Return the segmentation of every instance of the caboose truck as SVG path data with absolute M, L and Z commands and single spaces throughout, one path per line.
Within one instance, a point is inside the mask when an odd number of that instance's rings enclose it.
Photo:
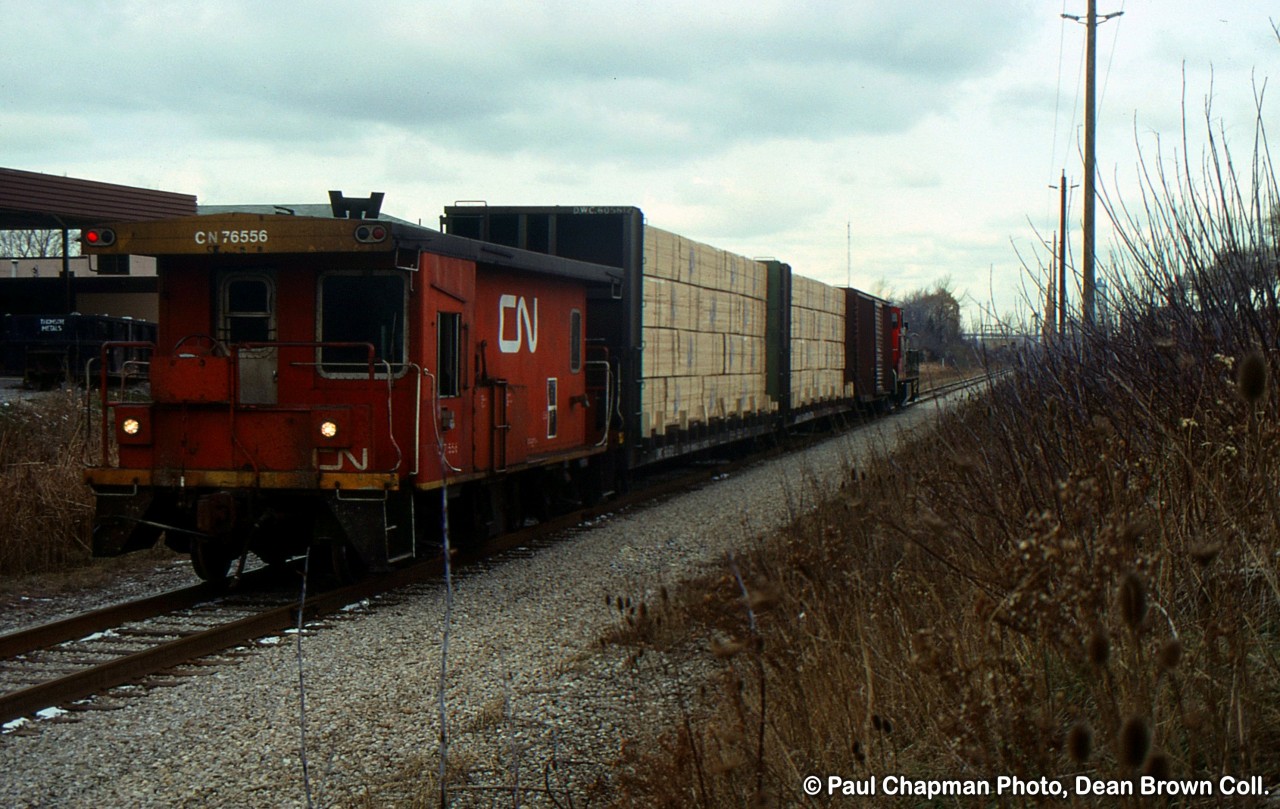
M 98 395 L 102 409 L 103 454 L 85 473 L 98 501 L 93 544 L 94 555 L 114 555 L 151 546 L 159 539 L 190 556 L 200 577 L 220 581 L 250 551 L 272 564 L 316 548 L 343 577 L 381 568 L 434 546 L 441 522 L 441 488 L 449 496 L 449 525 L 461 535 L 495 533 L 547 512 L 553 498 L 580 498 L 579 484 L 598 479 L 613 439 L 610 414 L 619 377 L 613 358 L 585 340 L 589 297 L 606 299 L 620 288 L 622 273 L 614 268 L 477 242 L 377 216 L 375 198 L 356 205 L 336 195 L 333 218 L 231 213 L 91 228 L 83 232 L 84 252 L 156 256 L 160 299 L 159 332 L 151 354 L 151 402 L 114 401 L 104 376 Z M 373 218 L 336 218 L 351 210 Z

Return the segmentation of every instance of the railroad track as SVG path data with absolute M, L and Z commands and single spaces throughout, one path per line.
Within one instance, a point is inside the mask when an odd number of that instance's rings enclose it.
M 940 383 L 922 391 L 917 401 L 926 401 L 942 397 L 957 391 L 996 381 L 1009 372 L 1004 370 L 998 370 L 988 373 L 984 373 L 955 379 Z
M 439 580 L 445 571 L 442 558 L 422 561 L 351 585 L 300 597 L 300 571 L 291 581 L 265 569 L 244 574 L 236 591 L 227 593 L 207 584 L 184 588 L 41 625 L 0 635 L 0 725 L 59 706 L 92 707 L 87 698 L 272 635 L 411 584 Z M 702 485 L 716 476 L 759 461 L 759 456 L 748 457 L 669 477 L 597 506 L 581 509 L 494 539 L 458 558 L 458 564 L 492 563 L 508 553 L 526 553 L 551 540 L 620 511 Z M 918 403 L 986 382 L 993 377 L 985 374 L 939 384 L 921 392 Z
M 439 573 L 440 563 L 424 562 L 389 574 L 313 595 L 307 595 L 300 619 L 298 591 L 288 592 L 280 588 L 219 595 L 215 589 L 205 585 L 177 590 L 137 601 L 124 603 L 72 618 L 0 636 L 0 723 L 6 723 L 55 706 L 66 706 L 108 690 L 260 638 L 278 634 L 303 622 Z M 257 584 L 262 580 L 246 577 L 245 585 Z

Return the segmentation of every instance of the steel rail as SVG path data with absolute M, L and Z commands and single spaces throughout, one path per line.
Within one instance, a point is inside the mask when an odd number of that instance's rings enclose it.
M 34 714 L 50 706 L 65 705 L 176 666 L 193 659 L 212 655 L 256 638 L 276 633 L 297 625 L 298 607 L 297 603 L 274 608 L 200 631 L 42 683 L 0 695 L 0 723 Z M 353 602 L 427 578 L 440 571 L 441 564 L 437 561 L 419 564 L 335 590 L 308 597 L 303 616 L 305 620 L 336 611 Z
M 0 695 L 0 723 L 35 714 L 44 708 L 72 703 L 199 658 L 215 654 L 260 637 L 281 632 L 299 624 L 298 606 L 295 602 L 212 627 L 39 684 Z M 143 620 L 206 601 L 220 592 L 215 587 L 206 584 L 174 591 L 0 636 L 0 657 L 11 658 L 26 651 L 44 648 L 133 620 Z M 513 549 L 538 543 L 539 539 L 572 530 L 594 518 L 687 490 L 709 480 L 711 475 L 758 461 L 759 457 L 753 454 L 736 462 L 675 477 L 541 523 L 493 538 L 471 552 L 459 554 L 458 565 L 467 565 Z M 340 588 L 307 597 L 302 621 L 337 611 L 348 604 L 443 575 L 443 560 L 438 558 L 417 563 Z M 950 381 L 922 392 L 921 399 L 926 400 L 997 378 L 997 373 Z M 30 641 L 33 637 L 41 640 L 33 646 Z
M 132 601 L 111 605 L 74 616 L 0 634 L 0 662 L 70 641 L 77 640 L 93 633 L 117 627 L 124 623 L 145 620 L 214 600 L 227 595 L 228 590 L 208 582 L 168 591 Z M 269 576 L 265 569 L 245 573 L 241 578 L 241 586 L 247 588 L 256 587 Z

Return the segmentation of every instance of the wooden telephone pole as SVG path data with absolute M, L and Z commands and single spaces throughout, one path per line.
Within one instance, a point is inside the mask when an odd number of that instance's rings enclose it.
M 1083 21 L 1087 28 L 1086 47 L 1086 95 L 1084 161 L 1084 188 L 1082 280 L 1082 318 L 1085 329 L 1091 328 L 1095 321 L 1095 202 L 1096 84 L 1096 31 L 1098 23 L 1120 16 L 1124 12 L 1116 12 L 1099 17 L 1096 12 L 1096 0 L 1088 0 L 1087 18 Z M 1082 22 L 1080 16 L 1063 14 L 1064 18 Z
M 1069 188 L 1077 188 L 1077 185 L 1068 185 L 1064 168 L 1059 186 L 1048 186 L 1060 191 L 1060 227 L 1057 235 L 1057 267 L 1056 278 L 1051 274 L 1050 287 L 1056 282 L 1059 286 L 1056 298 L 1056 314 L 1055 321 L 1059 339 L 1065 338 L 1067 315 L 1067 248 L 1067 197 Z

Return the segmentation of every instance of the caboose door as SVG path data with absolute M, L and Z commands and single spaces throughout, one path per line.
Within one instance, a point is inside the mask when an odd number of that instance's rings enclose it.
M 229 273 L 222 276 L 219 292 L 219 329 L 221 338 L 227 343 L 237 370 L 238 401 L 242 404 L 277 404 L 277 371 L 278 353 L 275 347 L 260 345 L 276 339 L 276 288 L 274 274 L 266 271 Z
M 490 469 L 494 472 L 506 472 L 508 441 L 511 430 L 508 413 L 508 385 L 506 380 L 493 380 L 491 392 L 491 412 L 490 416 L 491 432 L 491 459 Z

